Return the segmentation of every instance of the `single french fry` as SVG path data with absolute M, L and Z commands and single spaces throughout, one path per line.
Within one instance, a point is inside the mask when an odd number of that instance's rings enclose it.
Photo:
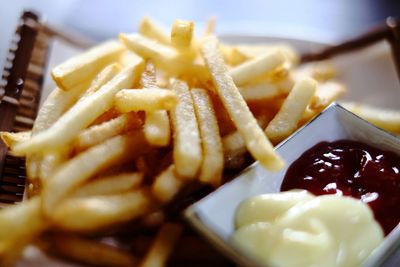
M 299 55 L 290 45 L 283 43 L 279 44 L 267 45 L 256 45 L 242 44 L 236 45 L 232 51 L 237 51 L 236 52 L 241 54 L 245 59 L 243 60 L 245 61 L 258 56 L 261 54 L 264 54 L 272 51 L 277 50 L 283 53 L 287 61 L 288 62 L 292 65 L 296 65 L 299 63 L 300 59 Z
M 249 101 L 260 101 L 265 100 L 272 99 L 281 95 L 286 91 L 280 87 L 276 84 L 272 83 L 268 81 L 262 81 L 262 82 L 255 84 L 249 84 L 238 88 L 242 96 L 246 102 Z
M 317 85 L 316 81 L 310 78 L 304 78 L 296 83 L 294 87 L 285 100 L 281 107 L 279 111 L 269 124 L 265 130 L 265 132 L 270 139 L 274 142 L 277 143 L 281 141 L 290 135 L 297 127 L 297 125 L 302 115 L 314 94 L 316 90 Z
M 346 89 L 344 85 L 340 83 L 332 81 L 328 81 L 328 82 L 323 83 L 318 86 L 313 98 L 312 99 L 310 104 L 310 108 L 315 109 L 319 112 L 320 111 L 336 100 L 346 92 Z
M 183 226 L 179 224 L 175 223 L 165 223 L 161 228 L 150 248 L 146 255 L 140 264 L 140 267 L 162 267 L 166 265 L 168 258 L 172 252 L 174 247 L 180 238 L 182 234 L 183 230 Z
M 202 153 L 199 129 L 193 105 L 193 100 L 186 82 L 179 80 L 174 80 L 171 85 L 172 89 L 177 95 L 179 100 L 175 108 L 170 111 L 171 119 L 173 127 L 173 137 L 174 143 L 173 152 L 174 164 L 178 175 L 185 179 L 194 179 L 196 176 L 202 161 Z
M 58 203 L 72 191 L 82 184 L 99 171 L 113 165 L 118 161 L 126 160 L 130 157 L 132 157 L 143 151 L 146 147 L 146 145 L 142 131 L 138 131 L 124 136 L 117 136 L 110 139 L 79 154 L 75 157 L 67 162 L 52 175 L 51 179 L 48 179 L 44 185 L 42 196 L 42 208 L 45 214 L 50 215 L 54 212 Z
M 72 58 L 57 66 L 52 70 L 51 74 L 54 80 L 59 87 L 64 90 L 69 90 L 86 80 L 92 80 L 97 73 L 108 64 L 112 63 L 113 61 L 117 61 L 120 54 L 124 49 L 122 45 L 116 41 L 112 40 L 101 44 L 87 51 Z
M 120 34 L 119 39 L 126 47 L 147 60 L 151 60 L 156 66 L 173 76 L 180 76 L 186 74 L 190 76 L 197 75 L 203 81 L 205 81 L 207 77 L 207 73 L 203 65 L 193 63 L 192 53 L 179 53 L 175 48 L 162 44 L 138 34 Z
M 177 103 L 177 99 L 176 95 L 173 91 L 165 89 L 153 88 L 147 88 L 143 89 L 124 89 L 118 92 L 115 96 L 115 106 L 117 110 L 123 113 L 134 111 L 138 111 L 142 110 L 146 111 L 163 110 L 169 110 L 175 107 Z
M 186 183 L 186 181 L 179 178 L 176 173 L 175 166 L 171 165 L 157 176 L 154 181 L 151 189 L 154 196 L 160 201 L 164 203 L 167 203 L 173 199 L 179 191 Z
M 220 54 L 218 48 L 218 40 L 214 37 L 211 36 L 206 38 L 206 39 L 202 46 L 201 52 L 212 77 L 215 88 L 225 107 L 245 142 L 247 148 L 257 161 L 258 159 L 262 165 L 271 170 L 280 170 L 283 166 L 283 162 L 279 155 L 274 151 L 272 146 L 250 111 L 229 73 L 221 55 Z
M 233 80 L 236 86 L 240 86 L 250 82 L 259 77 L 272 71 L 280 66 L 285 62 L 285 58 L 283 54 L 279 51 L 272 51 L 272 52 L 264 54 L 243 63 L 235 67 L 229 71 L 229 73 Z
M 147 140 L 151 145 L 160 146 L 165 146 L 169 145 L 170 141 L 171 134 L 170 123 L 167 111 L 163 110 L 157 110 L 155 111 L 147 111 L 145 121 L 144 128 L 144 132 Z M 145 70 L 142 74 L 140 81 L 140 85 L 145 88 L 158 88 L 155 69 L 153 64 L 150 61 L 146 66 Z
M 400 133 L 400 111 L 398 110 L 384 108 L 376 107 L 370 105 L 362 104 L 351 102 L 341 102 L 340 104 L 347 109 L 354 113 L 358 116 L 368 121 L 376 126 L 393 133 Z
M 91 181 L 76 189 L 73 194 L 74 197 L 83 197 L 101 195 L 108 195 L 121 193 L 131 191 L 136 188 L 140 185 L 143 179 L 143 174 L 139 173 L 123 173 L 112 176 L 99 178 L 94 181 Z
M 222 139 L 222 142 L 224 154 L 224 158 L 230 160 L 231 162 L 236 160 L 232 160 L 233 158 L 238 157 L 246 152 L 246 145 L 239 131 L 234 131 L 229 134 L 225 135 Z M 258 124 L 261 128 L 265 128 L 267 125 L 267 121 L 265 117 L 262 116 L 257 118 L 257 122 Z
M 15 152 L 22 155 L 45 150 L 52 150 L 58 147 L 68 144 L 78 133 L 92 122 L 100 115 L 112 107 L 115 94 L 123 88 L 129 88 L 138 79 L 143 66 L 143 61 L 141 60 L 134 63 L 129 67 L 124 68 L 122 72 L 118 74 L 109 82 L 102 86 L 99 90 L 88 96 L 84 100 L 80 101 L 69 110 L 53 125 L 48 129 L 32 137 L 29 141 L 22 143 L 15 147 Z
M 193 100 L 197 119 L 199 125 L 201 140 L 202 142 L 203 158 L 199 176 L 199 180 L 204 183 L 209 183 L 216 187 L 221 184 L 222 174 L 224 164 L 223 159 L 223 149 L 217 120 L 211 100 L 206 90 L 197 88 L 191 90 Z
M 75 139 L 74 144 L 77 150 L 83 150 L 100 143 L 108 139 L 117 135 L 126 133 L 130 130 L 139 129 L 143 123 L 141 117 L 136 113 L 125 113 L 115 118 L 97 125 L 94 125 L 80 132 L 78 136 Z
M 12 150 L 15 145 L 22 142 L 27 141 L 29 138 L 30 140 L 31 132 L 32 131 L 24 131 L 22 132 L 0 132 L 0 137 L 8 148 L 11 150 Z
M 139 26 L 139 30 L 138 30 L 142 35 L 155 40 L 164 44 L 170 44 L 170 38 L 169 31 L 162 25 L 152 19 L 148 17 L 144 17 L 140 22 Z
M 321 83 L 328 81 L 332 79 L 337 75 L 337 71 L 333 65 L 330 61 L 323 61 L 319 62 L 315 62 L 304 64 L 303 64 L 293 71 L 293 73 L 296 79 L 300 79 L 304 77 L 311 77 L 317 81 Z
M 119 63 L 112 63 L 108 65 L 97 74 L 90 86 L 80 97 L 79 101 L 82 101 L 84 98 L 100 89 L 100 88 L 114 77 L 117 73 L 121 71 L 121 67 Z
M 34 197 L 22 203 L 5 208 L 0 211 L 0 266 L 9 266 L 9 262 L 15 260 L 24 247 L 28 244 L 44 230 L 45 230 L 48 224 L 42 216 L 40 209 L 40 198 Z
M 139 34 L 120 34 L 119 37 L 120 41 L 128 48 L 145 59 L 150 59 L 157 67 L 157 65 L 173 73 L 180 72 L 172 68 L 180 67 L 174 62 L 180 56 L 177 50 L 169 46 L 161 44 L 154 40 L 145 37 Z M 170 70 L 168 67 L 170 65 Z
M 188 49 L 190 48 L 193 36 L 194 27 L 194 23 L 192 21 L 182 20 L 175 20 L 172 27 L 171 34 L 171 41 L 172 45 L 176 47 L 178 49 Z
M 68 259 L 95 266 L 114 267 L 128 267 L 135 266 L 138 261 L 132 254 L 112 246 L 101 243 L 97 241 L 74 235 L 57 234 L 51 237 L 51 250 L 57 254 Z
M 138 217 L 150 211 L 153 205 L 151 199 L 145 190 L 137 190 L 137 191 L 118 194 L 117 195 L 97 196 L 74 198 L 68 198 L 61 202 L 52 214 L 51 219 L 55 226 L 64 230 L 79 232 L 94 232 L 103 229 L 112 225 L 128 221 Z

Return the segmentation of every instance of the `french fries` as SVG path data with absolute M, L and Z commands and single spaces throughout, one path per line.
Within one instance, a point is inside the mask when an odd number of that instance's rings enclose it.
M 316 81 L 310 78 L 306 79 L 306 78 L 299 81 L 294 87 L 285 100 L 280 109 L 278 113 L 271 122 L 270 122 L 265 130 L 265 132 L 270 139 L 275 143 L 279 142 L 290 135 L 296 128 L 299 121 L 308 104 L 313 96 L 316 90 L 317 85 Z
M 92 196 L 75 198 L 71 198 L 63 201 L 53 213 L 51 218 L 56 227 L 65 230 L 79 232 L 95 232 L 110 226 L 131 220 L 144 214 L 152 209 L 152 204 L 151 199 L 148 195 L 145 190 L 139 190 L 135 191 L 113 195 L 99 196 Z
M 218 124 L 213 106 L 212 105 L 211 100 L 206 90 L 197 88 L 191 90 L 193 100 L 197 119 L 199 124 L 200 134 L 202 142 L 203 158 L 199 176 L 199 180 L 205 183 L 209 183 L 216 187 L 220 185 L 221 183 L 223 167 L 223 151 L 221 139 L 219 132 Z
M 143 178 L 143 174 L 139 173 L 122 173 L 114 176 L 106 177 L 99 178 L 84 185 L 75 190 L 72 196 L 81 197 L 105 195 L 109 195 L 121 193 L 126 192 L 139 187 L 142 182 Z
M 299 70 L 297 53 L 285 44 L 247 45 L 220 44 L 214 36 L 215 20 L 208 20 L 203 39 L 196 38 L 192 21 L 175 20 L 170 32 L 150 18 L 144 18 L 140 23 L 138 34 L 120 33 L 119 39 L 101 44 L 59 65 L 51 71 L 57 86 L 40 109 L 31 133 L 0 133 L 1 137 L 14 155 L 25 156 L 28 181 L 28 198 L 22 203 L 0 211 L 0 266 L 12 265 L 27 245 L 35 245 L 45 252 L 85 264 L 100 266 L 165 266 L 171 257 L 182 257 L 182 253 L 173 253 L 174 246 L 182 234 L 183 229 L 176 212 L 198 193 L 198 188 L 215 188 L 251 162 L 248 152 L 265 167 L 271 170 L 279 170 L 284 164 L 274 150 L 268 138 L 275 143 L 282 140 L 340 96 L 346 89 L 332 78 L 332 69 L 321 67 Z M 400 123 L 395 112 L 376 117 L 363 110 L 349 106 L 370 120 L 376 120 L 387 128 L 400 133 Z M 191 254 L 198 252 L 195 246 L 183 252 L 185 259 L 197 259 Z M 129 246 L 143 242 L 144 232 L 146 241 L 139 254 Z M 318 87 L 309 79 L 303 79 L 305 73 L 321 82 Z M 219 265 L 212 254 L 207 260 L 210 265 Z
M 78 136 L 74 140 L 77 150 L 83 150 L 100 143 L 110 138 L 120 134 L 124 134 L 124 133 L 134 129 L 138 129 L 142 126 L 143 122 L 139 115 L 136 113 L 125 113 L 113 119 L 104 122 L 100 124 L 94 125 L 80 132 Z
M 173 151 L 174 163 L 177 174 L 183 178 L 188 179 L 194 179 L 200 167 L 202 160 L 202 152 L 199 129 L 193 105 L 193 102 L 187 83 L 180 80 L 174 80 L 171 85 L 172 89 L 177 95 L 179 99 L 175 109 L 171 110 L 171 119 L 173 127 L 173 131 L 174 147 Z
M 164 44 L 169 44 L 170 42 L 170 36 L 168 30 L 165 28 L 160 24 L 149 17 L 145 17 L 140 21 L 139 28 L 139 32 L 143 35 L 151 39 L 157 40 L 158 41 Z
M 31 131 L 25 131 L 21 132 L 12 133 L 8 132 L 0 132 L 0 137 L 6 145 L 6 146 L 12 150 L 15 146 L 17 144 L 26 141 L 30 138 L 31 134 Z
M 190 48 L 192 40 L 194 27 L 194 23 L 192 21 L 180 20 L 175 20 L 171 31 L 171 41 L 172 45 L 176 47 L 178 49 L 186 49 Z
M 171 138 L 170 121 L 166 110 L 157 110 L 155 111 L 150 111 L 146 112 L 146 117 L 144 126 L 144 130 L 145 136 L 148 142 L 153 145 L 158 146 L 168 146 Z M 141 86 L 145 88 L 157 88 L 157 81 L 155 69 L 153 63 L 148 63 L 145 70 L 142 75 L 140 81 Z
M 54 212 L 58 203 L 71 191 L 86 181 L 99 171 L 115 164 L 116 161 L 128 156 L 133 156 L 134 153 L 138 154 L 146 146 L 142 132 L 136 132 L 132 134 L 123 136 L 117 136 L 106 141 L 83 152 L 59 168 L 52 178 L 47 181 L 44 185 L 42 196 L 43 199 L 42 204 L 43 211 L 49 216 Z
M 112 107 L 114 96 L 117 92 L 124 88 L 131 86 L 139 77 L 140 72 L 143 67 L 143 61 L 141 60 L 132 63 L 132 66 L 126 68 L 100 89 L 94 93 L 86 97 L 84 100 L 80 101 L 57 121 L 52 127 L 31 138 L 29 141 L 22 143 L 15 147 L 14 152 L 17 154 L 23 154 L 30 153 L 41 150 L 49 150 L 62 145 L 66 144 L 71 141 L 78 132 L 83 129 L 96 119 L 100 115 Z
M 176 173 L 175 166 L 171 165 L 169 167 L 156 177 L 154 182 L 152 186 L 152 191 L 154 196 L 160 201 L 166 203 L 173 199 L 180 189 L 185 185 L 185 181 L 179 178 Z
M 135 266 L 138 261 L 134 256 L 127 252 L 99 242 L 78 236 L 62 234 L 60 235 L 51 236 L 51 250 L 57 254 L 72 260 L 81 262 L 87 264 L 98 266 L 123 267 Z
M 126 112 L 143 110 L 146 111 L 165 110 L 169 110 L 176 106 L 177 100 L 176 94 L 172 91 L 164 89 L 154 88 L 147 88 L 143 89 L 137 89 L 133 90 L 129 89 L 124 89 L 118 92 L 115 96 L 115 105 L 118 110 L 122 113 L 126 113 Z
M 162 226 L 156 238 L 147 254 L 143 260 L 140 264 L 140 267 L 161 267 L 166 265 L 167 258 L 171 253 L 174 246 L 177 242 L 182 234 L 183 229 L 182 225 L 170 223 Z
M 76 56 L 57 66 L 51 72 L 53 79 L 62 90 L 69 90 L 89 78 L 89 79 L 94 78 L 98 71 L 111 62 L 116 60 L 123 50 L 123 46 L 119 43 L 115 41 L 108 41 L 97 46 L 80 55 Z
M 229 73 L 233 80 L 236 86 L 239 86 L 250 82 L 264 74 L 266 74 L 272 71 L 282 65 L 285 61 L 284 54 L 277 50 L 265 54 L 245 62 L 230 70 Z
M 347 109 L 354 113 L 360 117 L 379 127 L 388 131 L 396 134 L 400 133 L 400 111 L 383 108 L 374 107 L 370 105 L 362 104 L 351 102 L 344 102 L 339 104 L 343 105 Z
M 232 78 L 229 74 L 224 62 L 218 50 L 218 42 L 215 37 L 209 36 L 203 44 L 201 51 L 207 66 L 208 67 L 218 94 L 231 117 L 235 125 L 242 136 L 250 153 L 265 167 L 271 170 L 280 170 L 283 166 L 283 162 L 279 156 L 275 153 L 271 144 L 259 126 L 248 108 L 239 91 L 235 85 Z

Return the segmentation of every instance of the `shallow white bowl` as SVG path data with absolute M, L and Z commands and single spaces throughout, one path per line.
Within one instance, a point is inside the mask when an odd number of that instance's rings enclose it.
M 332 104 L 317 117 L 294 133 L 293 135 L 277 146 L 276 150 L 286 162 L 286 167 L 279 172 L 271 172 L 265 169 L 257 162 L 246 169 L 236 178 L 188 208 L 185 213 L 185 217 L 199 232 L 207 237 L 217 248 L 235 261 L 245 266 L 261 266 L 258 262 L 245 253 L 231 242 L 231 237 L 234 232 L 234 222 L 235 212 L 240 202 L 249 197 L 265 193 L 279 192 L 286 171 L 292 162 L 298 158 L 307 150 L 316 144 L 326 140 L 330 142 L 343 139 L 356 140 L 384 150 L 400 154 L 400 139 L 376 127 L 353 114 L 337 104 Z M 400 227 L 397 227 L 373 253 L 364 266 L 378 266 L 385 261 L 390 252 L 400 245 Z

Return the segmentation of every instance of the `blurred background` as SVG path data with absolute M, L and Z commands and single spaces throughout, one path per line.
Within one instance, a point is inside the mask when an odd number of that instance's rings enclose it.
M 141 16 L 148 15 L 167 25 L 171 25 L 174 19 L 178 18 L 194 20 L 199 29 L 209 16 L 217 16 L 217 34 L 235 34 L 268 35 L 306 39 L 330 43 L 336 43 L 342 40 L 358 34 L 383 21 L 388 15 L 400 15 L 400 1 L 396 0 L 296 0 L 181 0 L 164 1 L 132 0 L 64 0 L 57 1 L 47 0 L 0 0 L 0 67 L 2 67 L 10 39 L 14 31 L 19 16 L 23 9 L 32 9 L 43 15 L 49 23 L 58 27 L 80 33 L 91 39 L 100 40 L 113 36 L 122 31 L 135 31 Z

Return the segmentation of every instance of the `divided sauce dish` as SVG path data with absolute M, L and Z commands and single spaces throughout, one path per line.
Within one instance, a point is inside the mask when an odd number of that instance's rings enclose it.
M 398 155 L 400 150 L 400 139 L 372 125 L 348 111 L 335 102 L 314 119 L 297 131 L 290 137 L 277 146 L 276 150 L 286 162 L 285 168 L 278 172 L 269 172 L 256 162 L 243 171 L 237 178 L 221 187 L 216 191 L 207 196 L 187 209 L 185 215 L 189 222 L 201 233 L 205 236 L 222 252 L 241 265 L 246 266 L 264 266 L 253 258 L 232 242 L 231 238 L 235 228 L 235 212 L 239 204 L 247 198 L 261 194 L 280 192 L 281 185 L 286 172 L 291 163 L 301 156 L 306 150 L 323 141 L 330 142 L 345 139 L 353 140 L 394 153 Z M 381 266 L 388 258 L 400 245 L 400 228 L 398 225 L 373 252 L 365 262 L 363 266 Z

